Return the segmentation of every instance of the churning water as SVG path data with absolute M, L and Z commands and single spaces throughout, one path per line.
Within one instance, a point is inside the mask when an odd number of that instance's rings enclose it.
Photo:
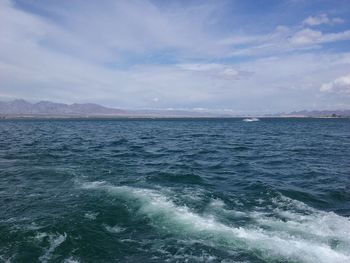
M 263 119 L 258 122 L 244 122 L 240 119 L 203 119 L 199 120 L 88 120 L 0 121 L 0 262 L 237 262 L 350 262 L 350 119 Z

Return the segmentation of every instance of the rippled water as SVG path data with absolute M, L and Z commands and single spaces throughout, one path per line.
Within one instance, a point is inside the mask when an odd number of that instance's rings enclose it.
M 214 119 L 210 120 L 73 120 L 43 121 L 0 121 L 0 262 L 292 262 L 350 262 L 350 119 L 265 119 L 255 122 L 245 122 L 240 119 Z

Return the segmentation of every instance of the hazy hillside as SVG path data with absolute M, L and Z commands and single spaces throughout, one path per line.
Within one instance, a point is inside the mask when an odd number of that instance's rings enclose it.
M 81 116 L 92 115 L 96 116 L 103 115 L 125 115 L 126 111 L 123 110 L 104 107 L 99 105 L 90 103 L 82 104 L 70 104 L 57 103 L 46 101 L 41 101 L 37 103 L 31 103 L 21 99 L 8 102 L 0 102 L 0 114 L 3 115 L 53 115 L 58 116 L 65 115 L 74 116 L 76 115 Z
M 239 115 L 233 115 L 221 113 L 217 113 L 206 111 L 176 110 L 164 110 L 160 109 L 148 110 L 124 110 L 106 107 L 96 104 L 90 103 L 78 104 L 76 103 L 72 104 L 56 103 L 48 101 L 42 101 L 35 103 L 31 103 L 22 99 L 18 99 L 10 102 L 0 102 L 0 116 L 16 117 L 18 116 L 35 117 L 39 116 L 52 117 L 56 116 L 61 117 L 96 117 L 100 116 L 111 117 L 172 117 L 194 117 L 240 117 Z M 258 117 L 338 117 L 350 117 L 350 110 L 320 111 L 308 111 L 304 110 L 288 113 L 284 113 L 261 116 Z M 246 117 L 246 115 L 241 117 Z
M 308 111 L 304 110 L 302 111 L 297 111 L 286 114 L 286 116 L 290 115 L 291 116 L 296 116 L 315 117 L 349 117 L 350 115 L 350 110 L 318 110 Z
M 222 117 L 226 115 L 215 114 L 207 112 L 202 112 L 179 110 L 124 110 L 106 107 L 96 104 L 91 103 L 77 104 L 78 103 L 72 104 L 57 103 L 46 101 L 41 101 L 37 103 L 31 103 L 21 99 L 8 102 L 0 102 L 0 115 L 12 117 L 15 116 L 25 116 L 29 117 L 46 116 L 46 117 L 55 116 L 70 117 L 68 116 L 91 117 L 97 116 L 124 117 Z

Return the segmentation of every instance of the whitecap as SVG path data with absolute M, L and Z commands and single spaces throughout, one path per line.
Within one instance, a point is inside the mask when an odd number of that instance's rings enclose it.
M 245 122 L 255 122 L 260 120 L 257 118 L 246 118 L 242 120 Z
M 78 263 L 80 262 L 76 259 L 72 257 L 70 257 L 66 259 L 65 258 L 64 263 Z
M 160 231 L 166 231 L 183 237 L 196 239 L 207 245 L 228 250 L 242 249 L 252 251 L 262 251 L 263 257 L 278 260 L 291 260 L 303 262 L 350 262 L 350 253 L 347 234 L 350 230 L 349 219 L 334 214 L 319 211 L 299 202 L 294 203 L 287 199 L 278 201 L 276 209 L 286 206 L 306 210 L 310 213 L 309 217 L 303 218 L 301 214 L 294 213 L 289 221 L 283 221 L 273 217 L 269 218 L 262 213 L 255 212 L 250 215 L 256 220 L 258 224 L 242 227 L 237 227 L 223 223 L 213 216 L 208 215 L 204 216 L 192 211 L 187 207 L 177 205 L 160 191 L 122 186 L 118 187 L 103 183 L 92 183 L 85 189 L 100 189 L 124 199 L 132 205 L 137 205 L 136 213 L 149 218 L 152 225 Z M 322 236 L 339 240 L 343 243 L 339 246 L 332 245 L 329 239 L 323 239 L 313 238 L 307 235 L 309 227 L 315 236 Z M 213 204 L 218 208 L 224 206 L 220 201 Z M 295 231 L 290 230 L 294 228 L 302 234 L 295 235 Z M 262 227 L 267 224 L 270 228 Z
M 46 236 L 47 238 L 48 234 L 44 232 L 40 232 L 38 233 L 33 237 L 37 240 L 40 241 L 42 241 Z
M 125 231 L 125 228 L 121 227 L 117 225 L 113 226 L 113 227 L 106 225 L 104 225 L 104 227 L 108 232 L 112 233 L 116 234 L 114 233 L 119 233 Z
M 49 247 L 48 247 L 43 255 L 39 257 L 39 261 L 44 263 L 48 262 L 51 258 L 52 254 L 55 250 L 58 247 L 65 241 L 67 236 L 66 233 L 63 234 L 49 235 Z
M 91 220 L 95 220 L 97 217 L 99 213 L 97 212 L 88 212 L 84 214 L 84 217 L 87 219 Z

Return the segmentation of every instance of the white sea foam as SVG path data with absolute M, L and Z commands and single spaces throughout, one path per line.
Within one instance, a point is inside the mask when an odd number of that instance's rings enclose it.
M 7 258 L 3 255 L 0 255 L 0 262 L 9 263 L 13 262 L 12 261 L 12 258 L 16 255 L 11 256 L 13 257 Z
M 35 239 L 41 242 L 44 238 L 48 236 L 48 234 L 44 232 L 43 233 L 39 232 L 41 233 L 37 233 L 34 237 Z
M 85 182 L 81 183 L 82 188 L 90 189 L 97 188 L 102 186 L 106 186 L 107 185 L 106 181 L 95 181 L 91 182 Z M 79 181 L 76 182 L 79 183 Z
M 66 259 L 65 258 L 64 263 L 78 263 L 80 262 L 76 259 L 72 257 L 70 257 Z
M 48 248 L 43 255 L 39 257 L 39 261 L 45 263 L 50 261 L 52 254 L 55 250 L 58 247 L 65 241 L 67 236 L 65 232 L 64 234 L 50 235 L 49 236 L 49 246 Z
M 84 217 L 87 219 L 91 220 L 95 220 L 97 217 L 99 213 L 97 212 L 93 213 L 95 212 L 88 212 L 84 214 Z
M 263 252 L 263 256 L 267 258 L 290 260 L 294 260 L 302 262 L 350 262 L 350 244 L 349 239 L 350 223 L 349 219 L 332 213 L 323 212 L 311 208 L 300 202 L 282 198 L 276 202 L 275 213 L 288 212 L 288 218 L 284 220 L 274 216 L 266 216 L 260 212 L 250 213 L 250 217 L 256 220 L 256 224 L 244 227 L 237 227 L 225 224 L 213 216 L 208 215 L 204 216 L 194 212 L 185 206 L 179 206 L 159 191 L 122 186 L 118 187 L 99 182 L 82 184 L 85 189 L 100 189 L 124 199 L 132 205 L 138 206 L 136 212 L 148 217 L 152 225 L 162 231 L 166 231 L 187 238 L 195 239 L 208 245 L 233 251 L 237 248 L 254 251 L 258 250 Z M 216 209 L 224 208 L 220 200 L 213 204 Z M 305 214 L 293 211 L 293 207 L 309 213 Z M 291 210 L 286 210 L 287 206 Z
M 247 213 L 245 212 L 234 210 L 227 209 L 225 204 L 222 200 L 218 199 L 212 199 L 208 206 L 208 213 L 210 213 L 214 212 L 215 214 L 224 215 L 227 217 L 231 218 L 235 218 L 246 217 L 247 215 Z
M 125 228 L 121 227 L 117 225 L 113 226 L 113 227 L 106 225 L 104 225 L 104 227 L 108 232 L 113 233 L 119 233 L 125 231 Z
M 245 122 L 255 122 L 260 120 L 257 118 L 247 118 L 242 120 Z

